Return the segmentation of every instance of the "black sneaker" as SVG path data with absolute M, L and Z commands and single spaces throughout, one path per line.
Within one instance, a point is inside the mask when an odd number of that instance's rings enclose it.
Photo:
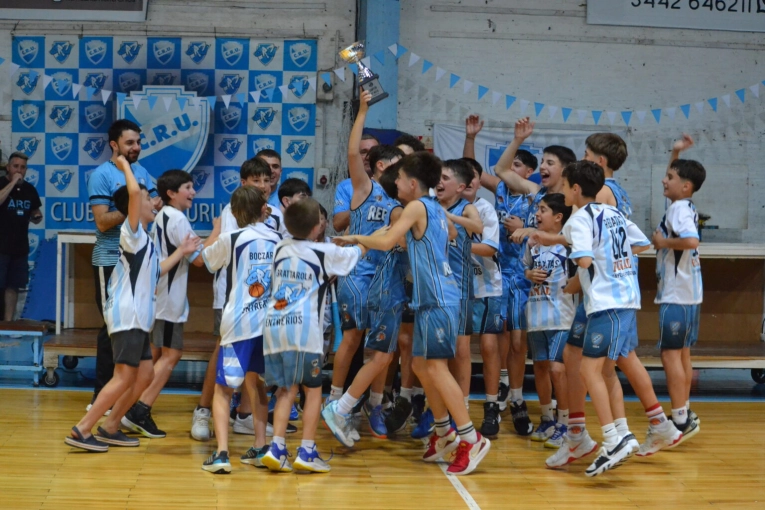
M 156 439 L 166 437 L 166 433 L 158 428 L 153 419 L 150 412 L 151 411 L 143 413 L 137 410 L 136 406 L 133 406 L 121 420 L 121 424 L 129 430 L 143 435 L 149 438 Z
M 499 411 L 502 413 L 506 412 L 508 407 L 507 402 L 509 395 L 510 390 L 509 385 L 500 382 L 499 386 L 498 401 L 499 407 Z
M 71 435 L 65 438 L 65 443 L 71 446 L 83 449 L 84 450 L 92 452 L 107 452 L 109 448 L 109 445 L 98 440 L 95 436 L 91 435 L 89 437 L 85 438 L 75 425 L 72 429 Z
M 287 434 L 292 434 L 297 432 L 297 427 L 288 422 L 287 424 L 286 431 Z M 270 424 L 272 428 L 273 426 L 273 412 L 269 412 L 268 417 L 268 424 Z
M 501 419 L 499 413 L 499 404 L 496 402 L 484 402 L 484 418 L 480 430 L 481 435 L 493 439 L 499 434 L 499 423 Z
M 689 419 L 693 421 L 698 425 L 700 425 L 700 419 L 697 414 L 693 411 L 689 409 L 688 408 L 687 414 Z
M 203 463 L 202 469 L 215 474 L 229 474 L 232 470 L 228 454 L 229 453 L 224 451 L 219 453 L 215 452 Z
M 110 445 L 126 447 L 138 447 L 140 443 L 138 438 L 126 436 L 123 432 L 118 429 L 115 433 L 111 434 L 109 433 L 99 426 L 97 430 L 96 438 L 102 442 Z
M 682 437 L 678 443 L 678 445 L 689 439 L 695 435 L 700 431 L 700 427 L 699 422 L 694 421 L 689 415 L 684 425 L 678 425 L 673 422 L 676 428 L 682 433 Z
M 407 421 L 412 414 L 412 403 L 400 396 L 395 399 L 394 404 L 385 420 L 386 427 L 389 433 L 396 433 L 405 429 Z
M 412 411 L 411 416 L 412 420 L 415 424 L 419 424 L 421 417 L 425 410 L 426 399 L 424 394 L 422 395 L 413 395 L 411 401 Z
M 525 401 L 523 401 L 519 404 L 513 403 L 511 405 L 511 414 L 514 427 L 517 433 L 522 436 L 529 436 L 533 431 L 533 425 L 528 415 L 527 406 Z
M 624 437 L 610 452 L 606 446 L 602 446 L 598 456 L 592 464 L 585 471 L 586 476 L 593 477 L 603 473 L 607 470 L 619 467 L 629 456 L 632 450 L 626 437 Z

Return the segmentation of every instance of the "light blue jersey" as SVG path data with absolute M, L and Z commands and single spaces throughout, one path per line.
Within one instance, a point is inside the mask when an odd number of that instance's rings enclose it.
M 523 254 L 521 245 L 513 242 L 511 238 L 511 233 L 504 228 L 504 220 L 511 216 L 515 216 L 526 222 L 529 210 L 529 195 L 514 195 L 504 182 L 500 182 L 496 189 L 495 206 L 499 221 L 499 262 L 502 273 L 515 275 L 520 278 L 524 277 L 521 259 Z
M 536 213 L 538 210 L 540 202 L 548 193 L 547 187 L 541 187 L 538 192 L 534 195 L 528 208 L 525 224 L 526 228 L 537 228 Z
M 350 210 L 350 205 L 353 193 L 353 187 L 350 177 L 340 182 L 336 188 L 333 215 L 348 211 Z
M 576 270 L 569 258 L 570 248 L 561 245 L 547 246 L 536 245 L 526 248 L 523 261 L 525 269 L 540 269 L 545 271 L 549 274 L 542 284 L 532 283 L 527 304 L 527 327 L 529 332 L 537 331 L 566 330 L 570 328 L 574 318 L 577 302 L 576 296 L 564 293 L 563 290 L 567 284 L 569 277 L 575 274 Z
M 445 211 L 435 197 L 422 197 L 418 200 L 425 206 L 427 217 L 427 228 L 420 239 L 415 239 L 411 231 L 407 232 L 406 236 L 409 259 L 413 281 L 413 292 L 411 308 L 415 310 L 430 307 L 443 307 L 459 305 L 461 293 L 450 266 L 448 257 L 449 243 L 448 225 Z
M 278 185 L 271 193 L 268 198 L 267 202 L 270 207 L 275 208 L 279 208 L 279 210 L 281 206 L 280 201 L 278 195 Z
M 400 246 L 397 246 L 385 253 L 383 260 L 374 276 L 370 285 L 368 297 L 368 309 L 389 309 L 407 301 L 405 289 L 405 283 L 409 267 L 408 260 L 405 252 Z M 398 201 L 395 206 L 400 207 Z
M 459 287 L 462 301 L 474 299 L 475 295 L 475 291 L 473 282 L 474 278 L 473 272 L 471 251 L 472 241 L 471 237 L 463 226 L 455 223 L 455 227 L 457 231 L 457 237 L 449 241 L 449 248 L 448 253 L 449 263 L 454 277 Z M 463 216 L 464 209 L 470 203 L 466 200 L 460 197 L 447 211 L 456 216 Z
M 614 178 L 605 178 L 605 185 L 609 187 L 613 194 L 616 202 L 616 208 L 623 214 L 626 219 L 630 220 L 632 212 L 631 202 L 627 193 L 618 183 Z
M 672 250 L 664 248 L 657 251 L 657 260 L 656 267 L 658 283 L 655 304 L 666 304 L 695 305 L 703 302 L 703 289 L 699 253 L 698 249 L 690 250 Z M 682 199 L 672 203 L 667 210 L 658 228 L 666 238 L 698 238 L 698 214 L 692 201 L 688 199 Z
M 376 231 L 388 224 L 390 211 L 399 204 L 390 198 L 376 181 L 372 180 L 372 189 L 362 204 L 351 210 L 349 231 L 350 235 L 371 235 Z M 385 253 L 377 250 L 369 250 L 350 274 L 353 275 L 369 276 L 374 275 L 379 265 L 382 261 Z
M 591 202 L 574 213 L 563 228 L 562 233 L 571 248 L 570 258 L 574 260 L 584 257 L 592 257 L 592 264 L 588 269 L 579 268 L 578 272 L 584 293 L 585 308 L 588 316 L 598 311 L 618 309 L 640 309 L 640 291 L 631 246 L 646 246 L 651 243 L 636 225 L 625 218 L 615 207 Z

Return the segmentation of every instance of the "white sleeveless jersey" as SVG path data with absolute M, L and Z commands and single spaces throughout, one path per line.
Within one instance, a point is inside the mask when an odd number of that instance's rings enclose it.
M 160 273 L 159 260 L 155 244 L 149 235 L 139 223 L 137 232 L 132 232 L 129 221 L 125 220 L 120 230 L 119 259 L 110 277 L 108 298 L 103 308 L 105 320 L 109 334 L 134 329 L 150 332 L 155 321 L 156 291 Z
M 576 273 L 576 268 L 569 258 L 570 248 L 561 245 L 549 246 L 536 245 L 530 248 L 527 243 L 523 259 L 524 269 L 541 269 L 549 272 L 546 280 L 541 284 L 532 283 L 526 309 L 528 331 L 543 331 L 568 330 L 573 322 L 577 304 L 577 296 L 562 292 L 569 280 Z
M 281 240 L 281 236 L 263 223 L 257 223 L 222 235 L 211 245 L 202 252 L 203 259 L 210 272 L 226 267 L 225 283 L 226 290 L 220 328 L 221 345 L 227 345 L 239 341 L 255 338 L 262 335 L 262 325 L 264 321 L 267 302 L 271 292 L 272 266 L 275 247 Z
M 587 315 L 600 311 L 614 309 L 640 309 L 640 293 L 636 268 L 630 246 L 645 246 L 651 243 L 635 224 L 625 218 L 621 212 L 612 206 L 591 202 L 574 213 L 563 228 L 562 233 L 571 247 L 570 259 L 574 260 L 584 257 L 591 257 L 593 262 L 588 269 L 579 268 L 578 273 L 584 293 L 584 302 Z
M 224 266 L 219 271 L 214 274 L 213 287 L 214 292 L 213 309 L 222 309 L 226 296 L 226 267 Z M 271 206 L 269 216 L 262 222 L 284 238 L 290 237 L 287 232 L 284 222 L 283 214 L 278 206 Z M 224 207 L 221 213 L 221 234 L 239 229 L 237 222 L 232 213 L 230 203 Z
M 502 277 L 499 262 L 499 252 L 491 257 L 483 257 L 473 254 L 472 259 L 474 274 L 474 289 L 476 298 L 502 296 Z M 477 210 L 484 226 L 481 235 L 476 234 L 472 235 L 472 243 L 482 243 L 499 250 L 499 222 L 497 212 L 490 202 L 482 198 L 478 198 L 473 204 Z
M 692 250 L 681 250 L 659 249 L 657 253 L 657 261 L 656 265 L 658 284 L 655 304 L 666 303 L 689 305 L 701 304 L 703 300 L 703 289 L 700 262 L 698 249 Z M 666 238 L 698 238 L 698 214 L 693 203 L 686 198 L 672 203 L 667 210 L 658 228 Z
M 198 251 L 181 259 L 179 263 L 172 268 L 164 275 L 160 277 L 157 290 L 156 319 L 177 323 L 185 323 L 188 318 L 189 309 L 187 295 L 187 285 L 189 264 L 199 255 Z M 166 205 L 157 214 L 154 225 L 154 238 L 159 254 L 160 262 L 170 257 L 183 242 L 188 234 L 195 235 L 187 218 L 183 213 L 172 207 Z
M 329 291 L 329 281 L 332 276 L 347 276 L 360 260 L 362 250 L 358 247 L 340 247 L 333 244 L 311 242 L 306 240 L 288 239 L 278 243 L 275 251 L 272 274 L 272 292 L 268 301 L 264 329 L 264 355 L 292 351 L 315 353 L 323 353 L 323 325 L 326 302 L 326 296 Z

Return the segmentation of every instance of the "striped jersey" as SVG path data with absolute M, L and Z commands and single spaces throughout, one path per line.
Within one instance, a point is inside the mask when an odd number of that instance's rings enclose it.
M 667 303 L 689 305 L 700 304 L 703 300 L 703 290 L 701 269 L 698 249 L 692 250 L 673 250 L 664 248 L 657 251 L 657 260 L 656 267 L 658 283 L 657 292 L 655 303 Z M 671 203 L 664 216 L 658 228 L 666 238 L 698 238 L 698 214 L 692 201 L 688 199 L 682 199 Z
M 160 273 L 158 254 L 153 240 L 140 224 L 136 232 L 133 232 L 127 219 L 120 228 L 119 257 L 109 280 L 108 298 L 103 307 L 104 318 L 109 334 L 134 329 L 150 332 L 155 321 L 156 291 Z
M 255 223 L 243 228 L 221 234 L 215 242 L 203 250 L 202 255 L 207 268 L 212 272 L 226 267 L 225 286 L 225 298 L 220 325 L 221 345 L 227 345 L 239 341 L 255 338 L 263 334 L 262 330 L 268 299 L 271 293 L 272 271 L 272 263 L 276 246 L 282 239 L 279 234 L 263 223 Z
M 473 254 L 472 259 L 474 279 L 474 294 L 476 298 L 502 296 L 502 277 L 499 262 L 499 251 L 490 257 L 483 257 Z M 485 244 L 499 250 L 499 234 L 500 230 L 497 212 L 488 201 L 479 197 L 473 204 L 477 210 L 484 226 L 481 234 L 473 234 L 471 242 Z
M 184 258 L 160 278 L 157 290 L 156 319 L 177 323 L 187 322 L 189 310 L 187 295 L 187 285 L 189 265 L 199 255 L 198 251 L 184 257 Z M 160 262 L 170 257 L 183 242 L 188 234 L 195 235 L 187 218 L 183 213 L 171 206 L 167 205 L 160 210 L 155 219 L 154 228 L 154 238 L 159 254 Z
M 616 208 L 624 215 L 627 220 L 631 219 L 632 211 L 631 203 L 628 194 L 618 183 L 614 178 L 605 178 L 605 186 L 608 186 L 611 190 L 614 196 L 616 203 Z
M 97 167 L 87 180 L 87 189 L 91 206 L 100 205 L 108 205 L 108 212 L 113 212 L 117 210 L 113 200 L 113 193 L 126 184 L 124 173 L 117 168 L 113 162 L 109 160 Z M 121 227 L 117 225 L 104 232 L 96 228 L 96 241 L 92 256 L 92 266 L 114 266 L 118 262 L 120 245 Z M 149 172 L 138 163 L 132 163 L 131 168 L 138 183 L 143 185 L 148 189 L 150 196 L 155 199 L 158 195 Z
M 570 258 L 574 260 L 583 257 L 592 257 L 592 265 L 587 269 L 579 268 L 578 272 L 584 295 L 584 302 L 587 315 L 600 311 L 614 309 L 640 309 L 640 291 L 631 246 L 645 246 L 651 243 L 635 224 L 628 220 L 615 207 L 592 202 L 573 213 L 563 228 L 562 233 L 571 248 Z
M 499 264 L 503 273 L 516 275 L 522 278 L 523 272 L 521 261 L 522 253 L 522 246 L 511 241 L 511 234 L 504 226 L 504 220 L 511 216 L 516 216 L 525 222 L 528 215 L 529 205 L 529 195 L 521 194 L 515 196 L 502 180 L 497 187 L 495 197 L 495 204 L 499 225 Z
M 398 202 L 390 198 L 376 181 L 372 180 L 372 189 L 362 204 L 351 210 L 349 231 L 350 235 L 369 235 L 389 224 L 389 214 L 392 209 L 397 206 Z M 384 256 L 384 252 L 377 250 L 369 250 L 350 274 L 369 276 L 374 275 Z
M 213 284 L 214 294 L 213 309 L 222 309 L 227 295 L 226 286 L 226 274 L 227 268 L 224 266 L 214 273 Z M 284 238 L 288 236 L 284 223 L 283 214 L 279 208 L 271 206 L 269 216 L 262 222 Z M 224 207 L 221 213 L 221 234 L 239 229 L 238 223 L 232 213 L 230 203 Z
M 418 200 L 425 206 L 427 218 L 427 228 L 420 239 L 415 239 L 410 229 L 406 235 L 407 247 L 413 283 L 413 292 L 411 304 L 411 308 L 415 310 L 425 307 L 439 307 L 459 305 L 461 297 L 460 289 L 450 267 L 448 254 L 449 248 L 449 239 L 447 218 L 444 210 L 435 197 L 422 197 Z
M 369 289 L 367 307 L 374 309 L 388 309 L 406 301 L 405 282 L 409 268 L 408 260 L 405 251 L 398 245 L 386 253 L 371 282 Z M 396 207 L 401 207 L 397 200 Z M 390 224 L 390 215 L 387 223 Z
M 570 248 L 561 245 L 547 246 L 536 245 L 532 247 L 526 246 L 523 262 L 525 269 L 541 269 L 549 273 L 543 284 L 531 283 L 526 310 L 528 331 L 568 330 L 573 322 L 577 304 L 577 299 L 575 295 L 567 294 L 562 291 L 568 283 L 569 277 L 573 277 L 576 272 L 576 267 L 569 258 Z
M 475 298 L 473 279 L 473 273 L 471 249 L 472 243 L 471 237 L 467 230 L 462 226 L 455 223 L 455 227 L 457 231 L 457 237 L 449 241 L 449 248 L 448 252 L 449 262 L 452 272 L 461 292 L 461 300 L 469 300 Z M 461 197 L 457 202 L 448 208 L 449 212 L 457 216 L 463 216 L 464 209 L 470 203 Z
M 286 239 L 277 245 L 274 257 L 272 276 L 272 291 L 268 302 L 264 329 L 264 355 L 290 351 L 314 353 L 323 353 L 323 321 L 326 303 L 326 295 L 329 290 L 329 279 L 333 276 L 346 276 L 361 259 L 361 250 L 358 246 L 348 247 L 340 247 L 333 244 L 311 242 L 306 240 Z

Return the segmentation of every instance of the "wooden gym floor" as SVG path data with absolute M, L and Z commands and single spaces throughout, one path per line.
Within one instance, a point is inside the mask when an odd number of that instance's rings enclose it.
M 343 449 L 325 429 L 320 428 L 318 444 L 325 457 L 334 448 L 331 473 L 324 475 L 275 474 L 238 463 L 238 458 L 250 444 L 251 436 L 233 435 L 231 443 L 233 472 L 229 475 L 213 475 L 201 470 L 202 461 L 214 450 L 216 444 L 193 441 L 189 435 L 191 412 L 198 398 L 193 395 L 163 395 L 158 399 L 154 413 L 158 425 L 169 433 L 167 439 L 142 439 L 140 448 L 111 448 L 108 453 L 90 454 L 65 446 L 63 438 L 82 415 L 91 395 L 87 392 L 39 390 L 0 390 L 0 460 L 0 508 L 18 509 L 67 508 L 159 508 L 208 509 L 219 508 L 324 509 L 533 508 L 558 509 L 629 508 L 765 508 L 765 431 L 762 418 L 762 403 L 697 403 L 692 406 L 701 418 L 701 432 L 675 450 L 644 459 L 633 458 L 623 466 L 591 480 L 582 473 L 590 461 L 576 462 L 563 472 L 544 469 L 544 460 L 553 451 L 513 434 L 509 418 L 501 424 L 503 433 L 492 443 L 492 451 L 473 475 L 459 478 L 447 477 L 439 466 L 421 463 L 422 444 L 407 437 L 400 440 L 375 440 L 362 430 L 362 440 L 355 450 Z M 629 420 L 639 440 L 643 440 L 646 422 L 638 403 L 628 403 Z M 596 440 L 601 435 L 591 408 L 587 409 L 589 430 Z M 474 422 L 480 424 L 482 409 L 480 401 L 470 405 Z M 287 440 L 292 454 L 299 443 L 299 432 Z M 538 403 L 528 402 L 532 418 L 538 419 Z

